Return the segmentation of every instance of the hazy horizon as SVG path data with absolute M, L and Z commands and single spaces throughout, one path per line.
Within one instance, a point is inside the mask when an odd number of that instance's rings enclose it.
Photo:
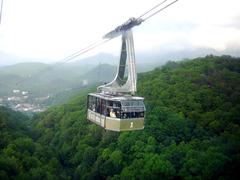
M 159 0 L 141 1 L 130 1 L 125 0 L 113 2 L 109 0 L 104 0 L 100 2 L 92 0 L 83 2 L 74 0 L 70 1 L 64 0 L 60 2 L 56 0 L 49 1 L 45 0 L 38 0 L 33 2 L 30 0 L 23 0 L 20 2 L 16 0 L 5 1 L 3 5 L 2 20 L 0 27 L 0 66 L 14 64 L 24 62 L 32 62 L 53 63 L 61 61 L 67 56 L 85 47 L 101 37 L 108 32 L 132 17 L 137 17 L 160 2 Z M 150 56 L 158 54 L 159 58 L 165 60 L 169 58 L 177 59 L 190 58 L 209 54 L 220 55 L 225 54 L 233 56 L 240 56 L 240 30 L 239 21 L 240 13 L 238 9 L 240 2 L 236 0 L 221 1 L 215 0 L 210 1 L 204 0 L 180 0 L 173 5 L 142 24 L 141 26 L 133 28 L 133 32 L 135 45 L 136 57 L 141 59 L 142 54 Z M 86 54 L 76 59 L 77 60 L 103 53 L 113 54 L 118 57 L 122 39 L 118 37 Z
M 136 53 L 136 57 L 137 63 L 144 64 L 160 63 L 164 63 L 168 61 L 176 61 L 200 57 L 204 57 L 208 55 L 214 55 L 218 56 L 225 55 L 229 55 L 235 57 L 240 57 L 240 51 L 233 51 L 235 50 L 229 51 L 219 52 L 215 50 L 211 49 L 188 49 L 190 50 L 171 52 L 172 53 L 158 52 L 142 52 Z M 73 61 L 68 62 L 73 63 L 77 62 L 83 64 L 87 64 L 106 63 L 114 65 L 116 65 L 117 64 L 120 57 L 119 55 L 103 52 L 99 52 L 98 54 L 92 55 L 85 57 L 80 58 L 82 57 L 77 58 Z M 8 61 L 0 61 L 0 67 L 8 66 L 23 63 L 35 63 L 52 64 L 59 63 L 62 61 L 60 60 L 50 61 L 46 59 L 34 59 L 21 57 L 17 57 L 13 55 L 10 55 L 6 54 L 5 56 L 1 56 L 1 60 L 6 60 Z

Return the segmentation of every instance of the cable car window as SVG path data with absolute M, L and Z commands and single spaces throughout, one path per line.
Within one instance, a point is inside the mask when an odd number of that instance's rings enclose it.
M 141 100 L 133 100 L 131 101 L 123 101 L 121 102 L 122 106 L 122 110 L 125 112 L 141 112 L 145 111 L 145 107 L 143 101 Z
M 101 99 L 100 106 L 100 114 L 102 114 L 106 116 L 107 112 L 106 111 L 106 100 Z
M 121 118 L 121 112 L 120 114 L 121 107 L 121 103 L 118 101 L 107 101 L 106 104 L 106 116 L 116 118 Z
M 144 116 L 144 112 L 122 112 L 121 115 L 122 120 L 123 119 L 134 118 L 143 118 Z
M 91 111 L 96 111 L 96 104 L 95 106 L 96 101 L 96 97 L 92 96 L 89 96 L 88 99 L 88 109 L 93 110 Z
M 143 107 L 144 106 L 143 101 L 122 101 L 122 106 L 130 106 L 135 107 L 139 106 Z
M 100 113 L 100 99 L 98 98 L 96 98 L 96 112 L 99 113 Z

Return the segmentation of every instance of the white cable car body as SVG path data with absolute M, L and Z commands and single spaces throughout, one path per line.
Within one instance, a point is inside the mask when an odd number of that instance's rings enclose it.
M 101 93 L 90 93 L 88 96 L 88 102 L 87 119 L 96 124 L 102 127 L 107 130 L 118 131 L 124 131 L 139 130 L 144 129 L 145 108 L 142 97 L 130 96 L 121 96 L 109 95 Z

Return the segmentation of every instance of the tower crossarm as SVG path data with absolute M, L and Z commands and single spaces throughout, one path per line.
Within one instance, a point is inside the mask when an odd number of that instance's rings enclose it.
M 104 39 L 107 39 L 114 38 L 120 35 L 125 31 L 129 30 L 135 26 L 136 26 L 140 25 L 143 21 L 142 19 L 138 18 L 139 19 L 135 18 L 131 18 L 124 23 L 108 33 L 103 36 Z

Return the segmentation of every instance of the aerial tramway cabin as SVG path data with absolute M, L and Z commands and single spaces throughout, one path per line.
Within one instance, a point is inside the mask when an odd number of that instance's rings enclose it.
M 88 102 L 87 119 L 100 126 L 107 130 L 118 131 L 122 131 L 139 130 L 144 129 L 144 124 L 145 108 L 142 97 L 130 96 L 115 96 L 99 93 L 90 93 L 88 96 Z

